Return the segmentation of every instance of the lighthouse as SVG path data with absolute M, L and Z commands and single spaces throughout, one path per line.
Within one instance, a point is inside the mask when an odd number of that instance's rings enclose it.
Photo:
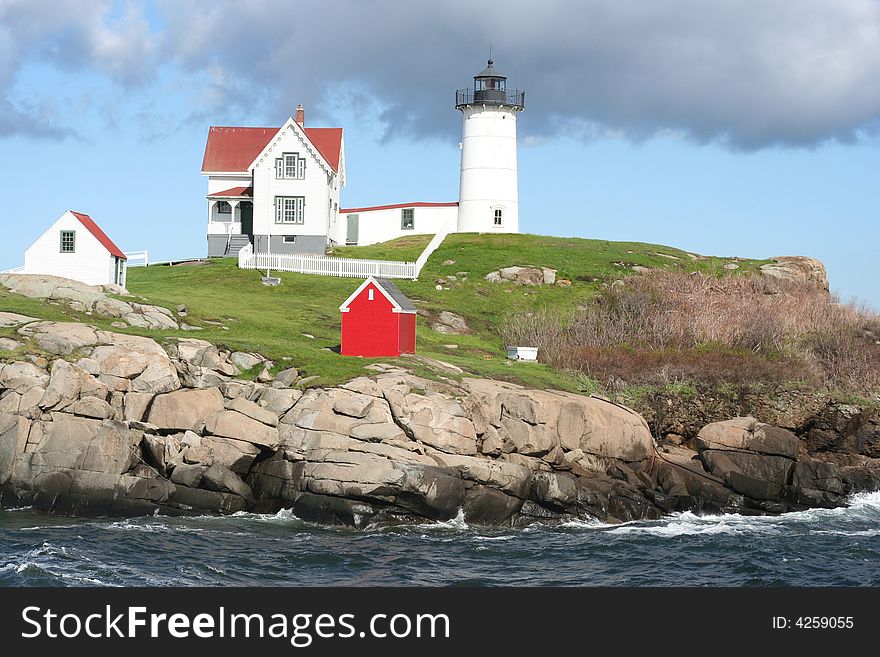
M 456 108 L 463 113 L 463 125 L 461 147 L 460 191 L 457 221 L 457 232 L 519 233 L 516 128 L 517 113 L 524 109 L 524 90 L 507 90 L 507 78 L 494 68 L 494 62 L 489 58 L 486 69 L 474 77 L 474 87 L 456 91 Z

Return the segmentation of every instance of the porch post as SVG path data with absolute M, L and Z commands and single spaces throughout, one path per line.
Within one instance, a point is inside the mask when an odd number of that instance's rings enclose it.
M 231 210 L 230 218 L 231 222 L 230 228 L 230 232 L 232 232 L 235 221 L 235 216 L 236 210 L 239 206 L 241 200 L 229 200 L 228 202 L 230 206 Z

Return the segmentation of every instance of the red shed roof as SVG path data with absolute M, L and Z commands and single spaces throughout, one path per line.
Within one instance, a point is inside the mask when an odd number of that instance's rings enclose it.
M 403 208 L 430 207 L 451 207 L 458 206 L 458 202 L 414 202 L 412 203 L 402 203 L 386 205 L 351 208 L 344 209 L 340 208 L 339 213 L 345 213 L 365 212 L 392 209 Z
M 410 314 L 414 314 L 418 311 L 411 300 L 390 280 L 386 278 L 378 278 L 370 276 L 366 279 L 348 298 L 340 307 L 340 312 L 349 312 L 349 306 L 361 293 L 361 292 L 371 284 L 383 294 L 393 306 L 392 312 Z
M 281 128 L 210 126 L 201 172 L 246 172 L 253 161 Z M 338 170 L 342 144 L 342 128 L 308 128 L 302 128 L 307 137 L 330 165 L 334 172 Z
M 94 221 L 89 215 L 70 210 L 71 214 L 104 246 L 111 255 L 126 260 L 128 259 L 124 254 L 103 231 Z

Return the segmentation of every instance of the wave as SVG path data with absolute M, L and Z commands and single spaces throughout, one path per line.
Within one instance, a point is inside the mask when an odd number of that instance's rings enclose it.
M 437 521 L 430 523 L 418 525 L 419 529 L 424 529 L 457 530 L 462 531 L 469 530 L 470 528 L 466 521 L 464 510 L 460 507 L 455 517 L 445 521 Z

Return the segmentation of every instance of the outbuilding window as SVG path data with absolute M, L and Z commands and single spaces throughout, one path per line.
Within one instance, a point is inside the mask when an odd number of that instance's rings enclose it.
M 65 253 L 75 253 L 75 231 L 69 230 L 62 230 L 60 233 L 60 252 Z
M 406 230 L 410 230 L 414 229 L 414 208 L 406 208 L 402 210 L 401 229 Z

